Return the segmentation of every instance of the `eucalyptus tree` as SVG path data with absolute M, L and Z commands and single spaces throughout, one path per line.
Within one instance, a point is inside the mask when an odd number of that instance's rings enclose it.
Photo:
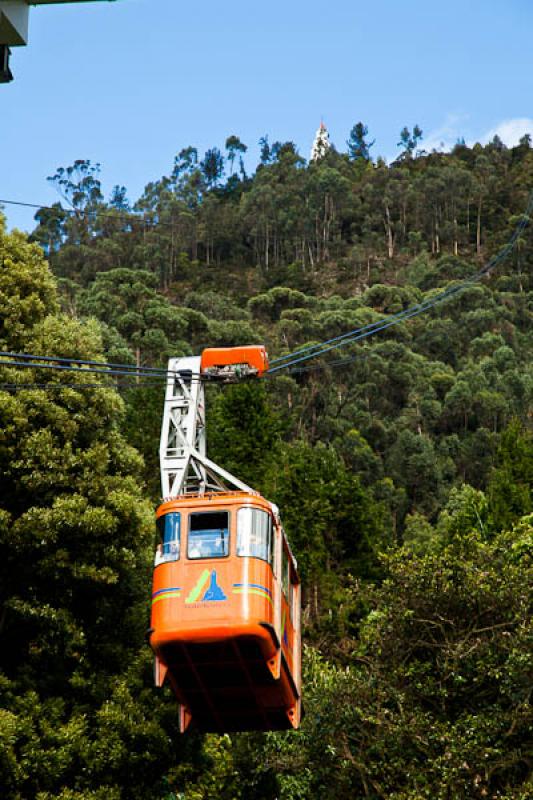
M 349 138 L 346 143 L 348 148 L 348 154 L 350 158 L 355 161 L 362 159 L 366 161 L 371 161 L 370 150 L 375 143 L 375 139 L 371 142 L 367 141 L 368 131 L 368 127 L 361 122 L 357 122 L 352 128 L 350 132 Z
M 418 144 L 421 140 L 423 136 L 423 131 L 416 123 L 412 131 L 412 133 L 406 125 L 400 133 L 400 141 L 396 146 L 404 148 L 399 158 L 408 159 L 412 158 Z
M 152 512 L 142 493 L 141 458 L 119 431 L 125 404 L 112 388 L 92 388 L 96 377 L 85 370 L 75 375 L 42 369 L 27 370 L 0 365 L 0 407 L 2 495 L 0 502 L 0 783 L 4 800 L 35 800 L 103 798 L 140 800 L 151 793 L 162 794 L 164 773 L 181 748 L 177 736 L 177 713 L 164 710 L 150 687 L 149 655 L 143 642 L 147 619 L 153 533 Z M 27 243 L 21 233 L 7 235 L 0 224 L 0 302 L 3 307 L 2 343 L 5 349 L 91 360 L 102 356 L 102 344 L 97 323 L 82 323 L 59 313 L 54 280 L 37 245 Z
M 238 153 L 240 158 L 241 174 L 244 172 L 244 165 L 242 159 L 242 157 L 247 150 L 247 146 L 242 142 L 239 137 L 235 135 L 231 135 L 226 139 L 225 146 L 227 153 L 227 159 L 230 164 L 230 175 L 232 175 L 234 170 L 234 163 Z

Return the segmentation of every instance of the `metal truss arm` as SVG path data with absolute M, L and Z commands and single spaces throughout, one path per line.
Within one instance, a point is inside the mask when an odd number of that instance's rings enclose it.
M 162 490 L 163 499 L 171 498 L 184 494 L 202 494 L 208 492 L 221 492 L 235 490 L 253 492 L 251 488 L 206 457 L 205 408 L 204 386 L 201 376 L 201 357 L 186 357 L 177 359 L 170 359 L 168 366 L 168 375 L 160 447 L 160 459 Z

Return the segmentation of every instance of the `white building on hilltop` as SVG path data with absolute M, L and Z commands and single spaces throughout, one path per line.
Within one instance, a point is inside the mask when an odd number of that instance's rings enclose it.
M 310 161 L 316 161 L 324 157 L 331 147 L 331 144 L 329 138 L 329 133 L 323 121 L 321 121 L 320 126 L 316 133 L 310 156 Z

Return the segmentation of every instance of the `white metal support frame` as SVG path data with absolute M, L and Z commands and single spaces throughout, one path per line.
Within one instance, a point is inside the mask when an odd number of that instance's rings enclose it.
M 255 493 L 251 488 L 237 478 L 208 459 L 206 454 L 205 407 L 204 384 L 200 376 L 201 364 L 201 357 L 182 357 L 168 360 L 168 374 L 160 446 L 160 464 L 163 499 L 171 499 L 184 494 L 199 494 L 237 490 Z
M 53 5 L 64 4 L 76 5 L 87 0 L 0 0 L 0 84 L 9 82 L 14 78 L 9 66 L 10 48 L 14 46 L 25 46 L 28 42 L 29 14 L 29 6 Z
M 53 5 L 66 4 L 75 5 L 88 0 L 0 0 L 0 44 L 12 46 L 22 46 L 27 44 L 28 40 L 28 30 L 29 6 Z

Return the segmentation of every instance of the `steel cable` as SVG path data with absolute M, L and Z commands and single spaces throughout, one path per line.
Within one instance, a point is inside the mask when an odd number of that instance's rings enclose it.
M 266 373 L 271 375 L 309 359 L 326 353 L 356 341 L 366 338 L 412 317 L 431 309 L 465 288 L 475 283 L 506 258 L 513 249 L 515 244 L 521 233 L 529 223 L 529 213 L 533 207 L 533 191 L 530 195 L 526 211 L 507 244 L 481 269 L 474 275 L 458 284 L 449 287 L 436 296 L 386 318 L 356 329 L 318 344 L 305 347 L 272 361 L 273 366 Z

